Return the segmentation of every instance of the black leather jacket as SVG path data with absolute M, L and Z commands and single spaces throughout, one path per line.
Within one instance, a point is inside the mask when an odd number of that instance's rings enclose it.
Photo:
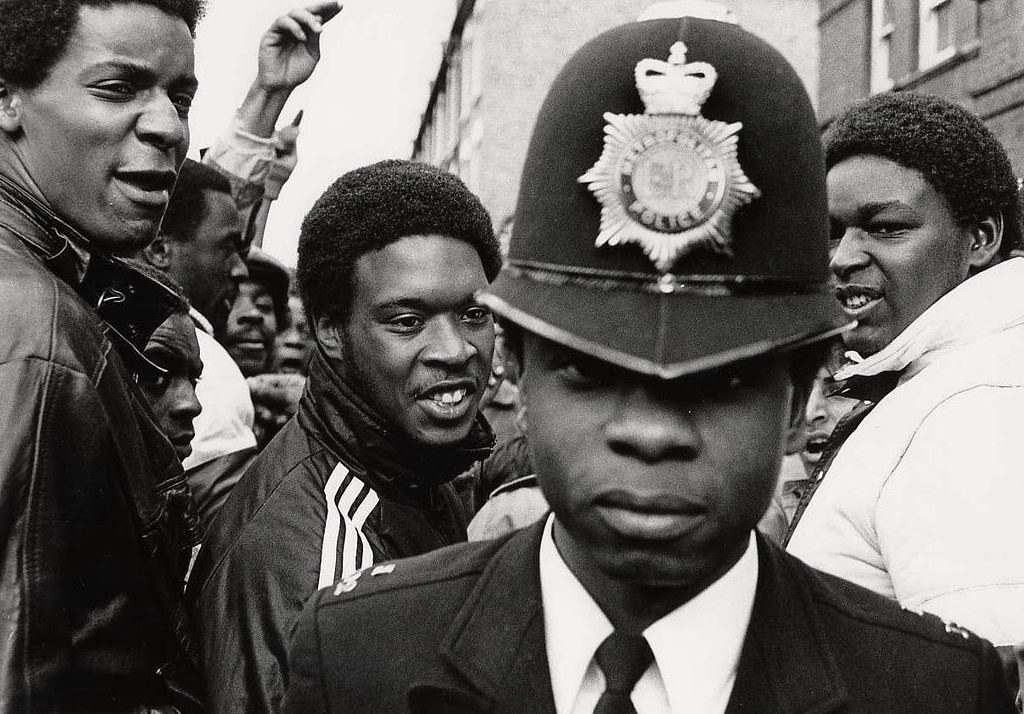
M 183 575 L 197 534 L 181 467 L 131 380 L 109 337 L 109 329 L 79 295 L 88 252 L 71 247 L 68 227 L 34 199 L 3 178 L 0 187 L 0 503 L 0 712 L 76 711 L 199 710 L 199 676 L 190 653 L 191 644 L 182 601 Z

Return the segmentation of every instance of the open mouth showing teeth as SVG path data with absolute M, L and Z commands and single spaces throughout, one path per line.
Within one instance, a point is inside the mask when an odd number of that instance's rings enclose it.
M 849 310 L 857 310 L 865 307 L 881 298 L 881 294 L 877 291 L 868 289 L 847 287 L 836 289 L 836 296 L 843 307 Z
M 437 404 L 445 406 L 453 406 L 461 403 L 466 397 L 468 390 L 463 388 L 454 390 L 436 393 L 430 396 L 430 399 Z
M 874 299 L 862 294 L 845 297 L 842 300 L 843 305 L 849 309 L 857 309 L 863 307 L 873 301 Z

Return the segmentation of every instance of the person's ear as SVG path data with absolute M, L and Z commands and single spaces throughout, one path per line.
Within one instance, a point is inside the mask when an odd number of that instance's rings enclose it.
M 975 222 L 968 229 L 970 242 L 968 254 L 969 267 L 976 270 L 984 268 L 991 264 L 998 254 L 1002 243 L 1004 224 L 1001 213 Z
M 344 351 L 344 342 L 342 330 L 338 325 L 324 317 L 318 317 L 315 321 L 315 332 L 316 338 L 327 356 L 335 360 L 339 360 L 343 359 Z
M 0 130 L 10 134 L 21 132 L 21 97 L 19 92 L 5 80 L 0 77 Z
M 162 235 L 158 235 L 153 241 L 142 250 L 142 257 L 147 263 L 156 268 L 163 271 L 168 270 L 172 262 L 172 255 L 174 250 L 173 243 Z

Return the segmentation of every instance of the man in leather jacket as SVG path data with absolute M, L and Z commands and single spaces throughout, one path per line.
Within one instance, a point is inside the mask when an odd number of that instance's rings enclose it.
M 179 462 L 133 382 L 144 371 L 160 370 L 142 354 L 149 335 L 169 313 L 167 290 L 110 255 L 145 245 L 155 236 L 189 140 L 187 114 L 196 86 L 193 68 L 193 38 L 202 0 L 67 1 L 7 0 L 0 9 L 0 235 L 0 479 L 0 712 L 51 711 L 201 711 L 200 688 L 181 596 L 183 578 L 198 531 Z
M 428 165 L 405 161 L 386 161 L 349 172 L 327 190 L 303 221 L 296 278 L 318 341 L 297 415 L 288 422 L 243 475 L 207 536 L 189 583 L 189 600 L 195 606 L 211 707 L 220 712 L 276 711 L 287 683 L 287 636 L 305 600 L 321 587 L 379 561 L 419 554 L 466 539 L 466 519 L 451 480 L 489 453 L 494 436 L 477 409 L 490 372 L 494 335 L 491 313 L 473 297 L 498 271 L 501 257 L 489 218 L 478 199 L 455 177 Z

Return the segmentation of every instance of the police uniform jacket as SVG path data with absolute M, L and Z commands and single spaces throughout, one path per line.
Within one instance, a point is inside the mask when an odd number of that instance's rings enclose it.
M 86 273 L 86 256 L 68 242 L 71 230 L 43 204 L 0 175 L 0 405 L 0 712 L 57 711 L 132 711 L 138 708 L 174 705 L 187 712 L 198 706 L 199 676 L 192 659 L 182 591 L 196 525 L 180 463 L 131 380 L 103 322 L 78 293 Z
M 346 385 L 318 350 L 311 361 L 309 378 L 297 412 L 245 472 L 212 525 L 189 582 L 189 600 L 196 613 L 210 707 L 217 712 L 277 712 L 287 680 L 286 660 L 288 637 L 305 601 L 318 589 L 378 561 L 419 554 L 466 539 L 466 517 L 450 480 L 488 453 L 494 437 L 482 419 L 459 447 L 424 448 L 393 432 Z M 368 635 L 377 624 L 368 621 L 359 626 Z
M 530 712 L 554 714 L 544 634 L 538 560 L 543 521 L 502 540 L 471 543 L 370 569 L 320 592 L 306 605 L 292 641 L 290 682 L 283 709 L 290 714 L 318 712 Z M 862 588 L 813 570 L 758 536 L 759 574 L 751 622 L 744 642 L 737 677 L 727 711 L 763 714 L 809 712 L 1015 712 L 1002 678 L 997 656 L 989 643 L 933 617 L 916 615 Z

